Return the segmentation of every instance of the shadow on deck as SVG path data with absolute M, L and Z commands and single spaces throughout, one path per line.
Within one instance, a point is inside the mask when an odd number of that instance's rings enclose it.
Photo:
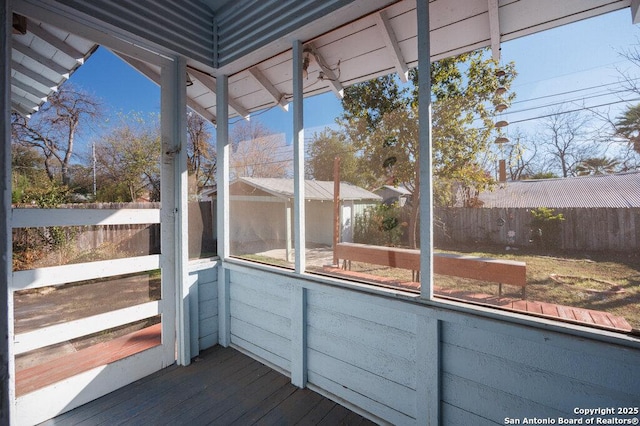
M 172 366 L 46 422 L 41 425 L 88 425 L 111 424 L 160 425 L 202 425 L 206 424 L 225 425 L 249 425 L 253 424 L 270 425 L 374 425 L 370 421 L 334 402 L 308 389 L 300 389 L 290 383 L 290 379 L 234 349 L 216 346 L 204 352 L 188 367 Z

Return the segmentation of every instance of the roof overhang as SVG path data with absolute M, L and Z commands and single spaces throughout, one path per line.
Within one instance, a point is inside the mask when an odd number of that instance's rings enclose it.
M 11 94 L 11 104 L 13 110 L 25 116 L 29 116 L 38 110 L 51 94 L 70 77 L 73 72 L 93 53 L 98 46 L 94 43 L 86 40 L 71 33 L 26 17 L 14 14 L 13 19 L 12 49 Z
M 416 4 L 414 0 L 393 1 L 387 0 L 354 0 L 347 6 L 258 49 L 217 70 L 191 60 L 187 61 L 189 78 L 192 83 L 187 89 L 188 106 L 209 121 L 216 122 L 215 77 L 222 74 L 229 75 L 229 100 L 231 116 L 248 118 L 252 113 L 273 107 L 286 108 L 292 97 L 292 40 L 303 40 L 308 64 L 304 81 L 304 96 L 330 92 L 341 98 L 344 87 L 389 73 L 396 73 L 404 80 L 409 69 L 418 66 Z M 633 17 L 637 17 L 639 0 L 433 0 L 430 5 L 431 59 L 435 60 L 482 48 L 491 48 L 495 58 L 499 57 L 501 43 L 530 34 L 631 6 Z M 68 32 L 30 20 L 25 35 L 14 34 L 12 82 L 12 106 L 26 116 L 36 110 L 51 92 L 65 80 L 96 48 L 95 44 Z M 159 82 L 160 67 L 120 53 L 122 58 L 155 82 Z M 213 2 L 219 13 L 232 4 L 226 1 L 202 0 L 205 4 Z

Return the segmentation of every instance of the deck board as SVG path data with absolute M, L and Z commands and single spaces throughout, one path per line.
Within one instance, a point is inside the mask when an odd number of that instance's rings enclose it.
M 290 379 L 234 349 L 217 346 L 204 352 L 188 367 L 170 367 L 48 421 L 43 426 L 57 426 L 115 424 L 173 425 L 179 424 L 200 425 L 212 424 L 219 425 L 251 425 L 336 424 L 371 425 L 375 423 L 308 389 L 300 389 L 290 383 Z

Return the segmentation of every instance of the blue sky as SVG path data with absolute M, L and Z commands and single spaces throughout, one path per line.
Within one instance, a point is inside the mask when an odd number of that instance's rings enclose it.
M 583 101 L 588 105 L 593 105 L 638 97 L 628 93 L 612 94 L 620 79 L 619 69 L 636 70 L 620 53 L 631 45 L 638 44 L 639 28 L 632 25 L 629 9 L 625 9 L 593 19 L 584 21 L 503 43 L 502 48 L 502 62 L 514 61 L 519 74 L 512 88 L 517 94 L 516 101 L 506 114 L 506 120 L 513 121 L 530 119 L 545 114 L 545 108 L 539 108 L 517 113 L 520 110 L 547 105 L 554 102 L 586 96 L 605 95 Z M 101 47 L 72 77 L 71 81 L 98 96 L 112 113 L 136 111 L 160 112 L 159 90 L 157 86 Z M 340 112 L 340 102 L 332 92 L 306 100 L 305 108 L 306 137 L 326 126 L 331 126 Z M 276 132 L 281 133 L 290 143 L 292 114 L 283 112 L 278 107 L 253 116 Z M 586 88 L 594 86 L 602 87 L 560 96 L 548 95 Z M 525 129 L 535 127 L 535 120 L 522 122 L 519 126 Z M 624 103 L 609 107 L 615 116 Z

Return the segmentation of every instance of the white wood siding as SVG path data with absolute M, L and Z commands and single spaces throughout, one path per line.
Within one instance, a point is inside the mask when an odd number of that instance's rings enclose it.
M 291 293 L 299 287 L 306 288 L 306 321 L 305 332 L 308 385 L 333 397 L 337 397 L 370 414 L 373 419 L 398 424 L 427 424 L 429 398 L 440 394 L 441 424 L 504 424 L 504 418 L 542 417 L 571 418 L 575 407 L 636 406 L 640 398 L 640 349 L 608 343 L 549 329 L 549 325 L 533 326 L 440 307 L 429 306 L 410 300 L 324 284 L 319 280 L 240 265 L 235 263 L 226 265 L 231 275 L 231 340 L 234 345 L 287 371 L 294 348 L 290 339 L 292 320 Z M 429 365 L 439 366 L 433 383 L 426 383 Z M 438 323 L 440 333 L 430 333 L 418 327 Z

